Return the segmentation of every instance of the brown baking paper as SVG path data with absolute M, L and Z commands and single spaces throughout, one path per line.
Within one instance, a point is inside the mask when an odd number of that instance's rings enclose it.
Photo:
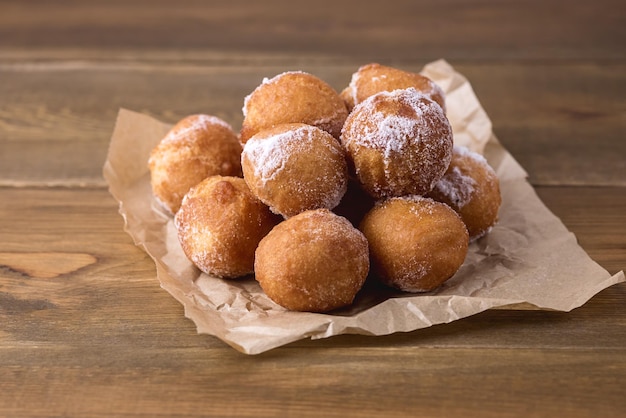
M 303 338 L 323 338 L 341 334 L 381 335 L 415 330 L 460 319 L 493 308 L 538 309 L 569 311 L 583 304 L 598 292 L 625 279 L 623 271 L 613 276 L 590 259 L 578 244 L 574 235 L 543 205 L 526 179 L 526 172 L 501 145 L 493 134 L 490 120 L 477 99 L 469 82 L 443 60 L 426 65 L 422 72 L 440 85 L 446 93 L 448 115 L 457 143 L 484 154 L 499 176 L 503 200 L 498 223 L 488 235 L 470 245 L 466 261 L 456 275 L 435 291 L 423 294 L 404 294 L 370 283 L 361 291 L 351 307 L 328 314 L 290 312 L 273 303 L 262 291 L 254 278 L 230 281 L 208 276 L 194 267 L 181 250 L 172 217 L 166 214 L 152 196 L 147 166 L 148 154 L 171 127 L 148 116 L 120 109 L 103 172 L 111 193 L 119 201 L 119 210 L 125 221 L 125 230 L 154 260 L 160 285 L 184 306 L 186 316 L 196 323 L 198 332 L 214 335 L 241 352 L 254 355 Z

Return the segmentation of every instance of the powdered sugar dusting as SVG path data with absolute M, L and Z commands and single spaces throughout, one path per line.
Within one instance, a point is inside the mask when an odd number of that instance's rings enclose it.
M 382 92 L 370 97 L 357 106 L 366 110 L 355 113 L 355 120 L 351 123 L 356 127 L 365 126 L 363 134 L 358 136 L 354 135 L 347 136 L 346 143 L 356 140 L 362 145 L 368 148 L 400 150 L 407 141 L 414 139 L 418 141 L 422 138 L 433 137 L 433 127 L 438 123 L 449 124 L 443 113 L 437 110 L 438 104 L 413 88 L 389 92 Z M 382 99 L 398 100 L 404 104 L 408 104 L 415 113 L 410 115 L 386 114 L 375 109 L 376 103 Z M 426 123 L 431 118 L 435 119 L 435 123 Z M 375 126 L 374 130 L 370 129 L 371 124 Z
M 453 149 L 453 160 L 450 167 L 443 176 L 436 184 L 433 190 L 435 194 L 439 194 L 445 197 L 457 210 L 461 209 L 473 199 L 475 191 L 478 186 L 476 179 L 471 174 L 463 170 L 455 161 L 460 158 L 469 159 L 491 174 L 495 179 L 495 173 L 484 157 L 484 156 L 472 151 L 467 147 L 455 145 Z
M 405 182 L 408 175 L 418 183 L 421 194 L 430 191 L 450 163 L 452 144 L 452 129 L 441 107 L 434 101 L 414 88 L 409 88 L 388 92 L 384 91 L 371 96 L 356 106 L 348 118 L 342 131 L 341 140 L 343 145 L 353 157 L 362 148 L 378 151 L 382 157 L 385 179 L 379 179 L 381 183 L 373 186 L 380 188 L 390 185 L 393 189 L 398 181 Z M 387 108 L 387 104 L 397 104 L 398 110 L 394 111 Z M 360 173 L 359 165 L 355 164 L 357 177 Z M 405 179 L 398 179 L 398 172 Z M 380 189 L 381 195 L 386 193 Z
M 271 78 L 267 77 L 263 78 L 259 86 L 256 87 L 251 93 L 244 97 L 244 103 L 242 109 L 243 116 L 246 117 L 248 113 L 248 105 L 252 96 L 261 88 L 266 85 L 275 83 L 276 82 L 286 75 L 295 74 L 309 74 L 303 71 L 294 70 L 296 71 L 288 71 L 278 74 Z
M 387 157 L 392 151 L 401 152 L 408 140 L 414 136 L 415 126 L 415 119 L 410 118 L 398 115 L 385 115 L 381 113 L 375 113 L 371 121 L 376 124 L 377 130 L 373 131 L 366 129 L 365 134 L 360 139 L 361 144 L 369 148 L 374 148 L 383 150 Z
M 345 90 L 345 95 L 350 94 L 352 105 L 353 107 L 371 95 L 381 91 L 389 91 L 413 87 L 439 104 L 445 112 L 446 108 L 445 103 L 445 94 L 442 88 L 429 78 L 421 74 L 405 71 L 395 68 L 382 65 L 375 63 L 371 63 L 360 67 L 357 72 L 353 73 L 351 80 L 348 86 Z
M 304 126 L 293 130 L 284 132 L 268 137 L 253 137 L 248 140 L 244 146 L 243 153 L 245 157 L 254 164 L 254 176 L 264 184 L 268 181 L 274 179 L 285 167 L 291 153 L 302 147 L 311 140 L 311 128 Z
M 278 225 L 262 241 L 257 252 L 257 279 L 270 298 L 291 309 L 302 310 L 325 311 L 350 304 L 367 277 L 369 269 L 369 255 L 368 244 L 365 236 L 346 219 L 324 209 L 304 211 Z
M 392 198 L 388 200 L 390 201 L 397 200 L 409 202 L 417 204 L 415 205 L 410 205 L 408 208 L 410 213 L 420 219 L 425 215 L 429 216 L 433 216 L 436 203 L 433 199 L 418 195 L 406 195 Z
M 212 115 L 200 114 L 190 116 L 182 120 L 172 128 L 164 138 L 162 142 L 174 142 L 189 137 L 192 133 L 200 131 L 207 131 L 213 126 L 218 126 L 233 131 L 232 126 L 220 118 Z
M 417 195 L 407 195 L 398 197 L 388 198 L 377 205 L 370 216 L 366 217 L 363 229 L 367 237 L 371 239 L 370 248 L 376 261 L 375 268 L 381 280 L 391 286 L 407 292 L 421 292 L 431 290 L 450 277 L 463 261 L 467 247 L 467 236 L 464 225 L 458 215 L 449 207 L 430 198 Z
M 463 146 L 455 145 L 453 149 L 453 154 L 458 154 L 459 156 L 472 158 L 475 161 L 480 164 L 490 167 L 485 157 L 482 155 L 469 149 L 468 147 Z
M 352 106 L 358 104 L 358 90 L 356 86 L 358 85 L 361 75 L 358 71 L 352 75 L 351 82 L 350 82 L 348 87 L 350 94 Z
M 195 208 L 187 204 L 190 199 L 194 198 L 197 191 L 194 187 L 185 197 L 180 209 L 174 218 L 175 224 L 179 239 L 187 257 L 199 268 L 206 273 L 211 273 L 211 266 L 222 260 L 222 254 L 218 251 L 209 251 L 209 248 L 214 248 L 216 244 L 216 238 L 209 227 L 201 222 L 196 221 Z
M 455 167 L 450 170 L 436 183 L 435 187 L 436 191 L 448 197 L 454 206 L 460 209 L 470 202 L 477 182 L 471 177 L 463 174 L 459 167 Z
M 242 158 L 244 165 L 244 177 L 261 200 L 269 206 L 272 211 L 287 217 L 306 209 L 326 208 L 331 209 L 338 205 L 347 189 L 347 166 L 343 150 L 339 144 L 331 135 L 316 127 L 304 124 L 292 124 L 283 130 L 253 136 L 245 143 Z M 297 162 L 307 159 L 308 170 Z

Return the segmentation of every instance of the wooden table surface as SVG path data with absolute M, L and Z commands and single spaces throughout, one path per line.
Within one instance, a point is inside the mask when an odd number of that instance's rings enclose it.
M 346 335 L 317 341 L 303 340 L 253 357 L 240 354 L 215 337 L 197 334 L 194 324 L 183 316 L 183 307 L 159 287 L 154 263 L 123 230 L 123 222 L 101 174 L 117 112 L 124 107 L 171 123 L 191 113 L 212 113 L 240 127 L 242 99 L 266 76 L 293 69 L 311 71 L 340 91 L 358 66 L 374 61 L 413 71 L 442 57 L 467 77 L 492 120 L 496 136 L 529 173 L 529 180 L 543 201 L 575 235 L 586 252 L 612 275 L 626 268 L 626 8 L 621 0 L 570 1 L 548 0 L 469 1 L 449 0 L 368 2 L 364 1 L 320 0 L 304 4 L 283 0 L 254 1 L 72 0 L 44 1 L 0 0 L 0 417 L 66 417 L 335 416 L 398 417 L 402 416 L 501 417 L 515 416 L 626 417 L 626 283 L 614 284 L 571 312 L 493 310 L 445 325 L 382 337 Z

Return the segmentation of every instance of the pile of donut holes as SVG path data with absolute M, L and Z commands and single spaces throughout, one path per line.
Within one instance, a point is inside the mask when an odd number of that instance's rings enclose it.
M 178 122 L 153 150 L 148 161 L 153 194 L 162 207 L 174 217 L 178 237 L 185 254 L 202 272 L 228 280 L 253 275 L 269 298 L 288 310 L 326 312 L 350 305 L 368 277 L 403 292 L 425 292 L 434 290 L 456 273 L 465 260 L 469 243 L 487 234 L 496 222 L 501 201 L 498 178 L 483 156 L 454 144 L 452 130 L 447 117 L 444 91 L 432 81 L 420 74 L 377 64 L 368 64 L 355 71 L 348 86 L 340 93 L 318 77 L 302 71 L 290 71 L 266 79 L 245 98 L 241 131 L 236 133 L 228 123 L 212 115 L 191 115 Z

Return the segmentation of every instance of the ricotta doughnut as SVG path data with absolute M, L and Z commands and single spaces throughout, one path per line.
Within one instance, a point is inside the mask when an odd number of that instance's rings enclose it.
M 363 234 L 346 219 L 326 209 L 319 209 L 303 212 L 280 223 L 261 241 L 256 251 L 255 268 L 255 276 L 261 287 L 270 299 L 287 309 L 297 311 L 324 312 L 350 305 L 358 291 L 362 288 L 369 270 L 368 244 Z
M 457 212 L 466 225 L 471 240 L 478 239 L 487 233 L 497 221 L 498 213 L 501 203 L 501 197 L 498 179 L 495 172 L 483 156 L 464 147 L 454 146 L 452 160 L 445 174 L 436 184 L 429 196 L 436 200 L 447 204 Z
M 338 139 L 348 112 L 342 99 L 332 87 L 317 77 L 308 73 L 299 71 L 292 71 L 279 74 L 270 79 L 266 79 L 249 95 L 244 100 L 243 112 L 244 118 L 240 134 L 240 139 L 243 144 L 252 136 L 260 130 L 284 123 L 303 123 L 319 127 Z
M 379 279 L 388 286 L 407 292 L 426 292 L 438 287 L 455 274 L 465 260 L 468 248 L 468 234 L 464 224 L 456 212 L 446 205 L 427 198 L 416 196 L 406 196 L 387 199 L 377 204 L 364 218 L 359 228 L 367 238 L 369 244 L 372 270 Z
M 352 76 L 350 83 L 340 94 L 350 112 L 355 106 L 371 96 L 382 91 L 390 91 L 412 87 L 424 94 L 439 104 L 445 112 L 445 94 L 441 88 L 434 82 L 430 79 L 417 73 L 406 71 L 376 63 L 372 63 L 360 67 Z
M 241 176 L 241 166 L 240 161 L 242 148 L 237 135 L 229 124 L 217 117 L 209 115 L 198 114 L 188 116 L 177 122 L 151 152 L 148 163 L 151 179 L 151 186 L 155 197 L 164 208 L 172 214 L 176 213 L 184 196 L 190 188 L 210 175 Z
M 377 93 L 356 106 L 347 118 L 342 131 L 341 141 L 346 151 L 349 163 L 359 181 L 365 190 L 376 199 L 387 197 L 410 195 L 424 195 L 430 191 L 446 170 L 450 162 L 453 145 L 453 136 L 451 127 L 441 107 L 435 102 L 412 87 L 408 89 Z
M 279 125 L 259 132 L 249 139 L 244 146 L 241 158 L 244 178 L 253 193 L 275 213 L 288 217 L 310 209 L 326 208 L 331 209 L 338 205 L 347 188 L 348 174 L 344 151 L 339 143 L 328 133 L 314 126 L 299 123 Z
M 185 195 L 181 207 L 174 218 L 180 244 L 186 256 L 202 271 L 208 274 L 224 278 L 235 278 L 253 273 L 255 251 L 262 238 L 277 224 L 280 218 L 272 214 L 267 207 L 252 194 L 243 179 L 239 177 L 211 176 L 196 185 Z

